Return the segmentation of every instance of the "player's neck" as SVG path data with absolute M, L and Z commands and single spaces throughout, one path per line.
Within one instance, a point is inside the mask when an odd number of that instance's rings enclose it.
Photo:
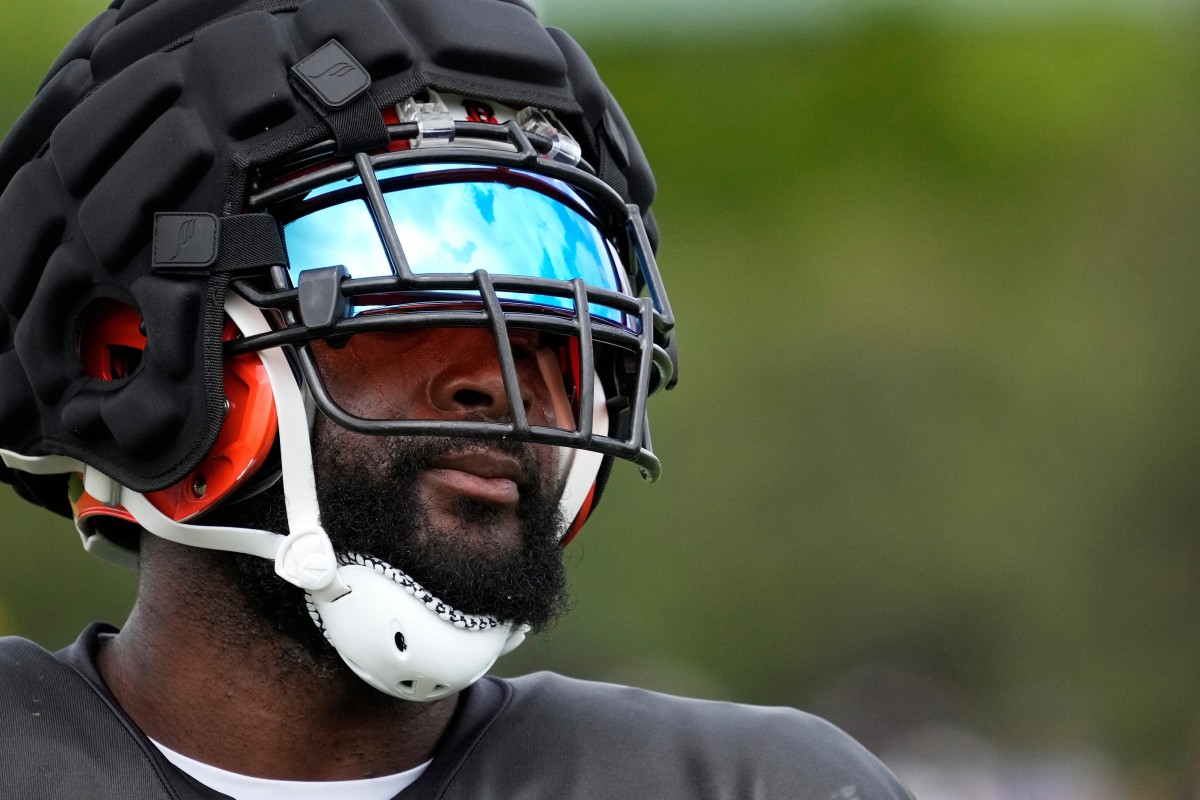
M 245 608 L 245 599 L 231 587 L 199 588 L 192 570 L 155 557 L 153 579 L 143 577 L 138 603 L 120 635 L 101 650 L 99 670 L 123 708 L 148 736 L 185 755 L 227 770 L 262 777 L 295 780 L 347 780 L 399 772 L 428 761 L 456 706 L 456 697 L 426 705 L 397 700 L 375 690 L 344 669 L 328 670 L 306 661 L 300 645 L 276 632 L 269 624 Z

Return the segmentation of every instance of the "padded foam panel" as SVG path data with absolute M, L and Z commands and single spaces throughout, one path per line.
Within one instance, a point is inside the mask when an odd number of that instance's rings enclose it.
M 97 42 L 91 57 L 93 71 L 99 80 L 107 79 L 148 54 L 165 47 L 193 32 L 198 28 L 246 4 L 244 0 L 155 0 L 151 2 L 126 3 L 120 10 L 116 26 Z
M 392 16 L 377 0 L 312 0 L 295 12 L 293 24 L 307 52 L 312 52 L 332 39 L 336 39 L 351 52 L 376 80 L 406 69 L 413 64 L 413 47 Z
M 64 429 L 74 436 L 90 439 L 98 439 L 107 435 L 107 427 L 101 417 L 101 403 L 102 397 L 99 393 L 80 390 L 68 395 L 63 403 L 60 418 Z
M 0 419 L 4 420 L 7 434 L 2 443 L 6 446 L 28 446 L 30 442 L 37 442 L 40 433 L 38 405 L 31 391 L 18 353 L 14 350 L 0 352 L 0 386 L 6 387 L 0 394 Z
M 59 72 L 68 64 L 74 62 L 88 62 L 97 43 L 116 24 L 118 15 L 116 10 L 110 8 L 89 22 L 69 43 L 53 63 L 38 89 L 39 93 L 45 90 L 50 82 L 58 77 Z
M 144 10 L 156 2 L 154 0 L 125 0 L 119 4 L 117 9 L 118 13 L 117 20 L 121 22 L 125 21 L 134 14 Z
M 120 270 L 138 246 L 146 243 L 148 223 L 156 210 L 173 207 L 207 171 L 215 157 L 213 146 L 196 113 L 188 109 L 175 108 L 155 120 L 97 185 L 79 207 L 79 223 L 101 264 L 111 271 Z
M 287 69 L 299 59 L 284 27 L 271 14 L 257 13 L 217 23 L 197 36 L 189 50 L 194 63 L 189 65 L 191 69 L 204 72 L 216 90 L 209 94 L 215 105 L 211 110 L 215 117 L 224 121 L 225 132 L 239 140 L 280 125 L 296 114 L 299 109 L 286 80 Z M 250 75 L 258 76 L 255 81 L 245 80 Z
M 68 63 L 57 76 L 43 88 L 34 103 L 17 120 L 0 146 L 0 188 L 8 184 L 12 177 L 26 162 L 35 157 L 38 151 L 62 118 L 70 109 L 92 86 L 90 63 L 79 60 Z
M 132 145 L 140 133 L 172 107 L 182 91 L 184 78 L 177 59 L 169 54 L 155 54 L 134 65 L 125 80 L 102 86 L 60 122 L 50 138 L 51 155 L 68 190 L 77 197 L 88 192 Z
M 403 7 L 419 40 L 434 64 L 451 69 L 480 73 L 518 80 L 534 80 L 540 83 L 561 83 L 566 74 L 566 65 L 562 54 L 536 18 L 520 7 L 486 0 L 409 0 Z
M 161 453 L 160 440 L 172 437 L 191 411 L 188 395 L 175 392 L 176 387 L 164 382 L 139 381 L 136 374 L 130 381 L 130 386 L 137 385 L 138 391 L 113 392 L 102 397 L 100 411 L 102 420 L 112 434 L 118 447 L 139 457 L 153 456 Z
M 41 403 L 49 407 L 56 405 L 72 380 L 84 374 L 76 353 L 77 315 L 94 291 L 95 285 L 87 258 L 75 242 L 61 245 L 51 256 L 27 310 L 19 319 L 14 333 L 14 344 L 25 370 L 28 382 Z M 7 433 L 7 420 L 0 431 Z
M 562 29 L 551 27 L 546 31 L 560 51 L 572 85 L 575 89 L 575 97 L 584 109 L 596 109 L 603 108 L 607 98 L 599 75 L 594 66 L 581 47 Z
M 199 346 L 200 328 L 180 326 L 178 320 L 201 320 L 203 316 L 205 297 L 194 283 L 174 281 L 170 279 L 146 276 L 139 279 L 132 288 L 135 303 L 143 315 L 147 340 L 146 358 L 151 359 L 155 367 L 161 368 L 168 377 L 179 380 L 186 379 L 192 368 Z
M 60 244 L 65 228 L 65 214 L 60 206 L 53 181 L 44 173 L 53 166 L 43 160 L 26 165 L 13 179 L 0 197 L 0 241 L 4 249 L 4 259 L 16 265 L 45 264 Z M 41 270 L 25 268 L 0 270 L 0 302 L 9 313 L 19 317 L 24 312 L 40 281 Z

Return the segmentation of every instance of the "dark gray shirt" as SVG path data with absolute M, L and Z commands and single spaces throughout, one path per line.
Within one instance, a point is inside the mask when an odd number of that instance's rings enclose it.
M 464 692 L 455 715 L 424 774 L 395 800 L 477 800 L 481 798 L 612 800 L 639 798 L 658 800 L 768 800 L 912 800 L 910 795 L 878 760 L 845 733 L 819 718 L 789 708 L 767 708 L 680 698 L 623 686 L 577 681 L 547 672 L 510 680 L 487 677 Z M 114 632 L 109 626 L 92 625 L 71 646 L 53 655 L 23 639 L 0 639 L 0 783 L 6 795 L 31 800 L 46 798 L 216 800 L 226 797 L 200 785 L 170 764 L 122 711 L 94 668 L 99 638 Z

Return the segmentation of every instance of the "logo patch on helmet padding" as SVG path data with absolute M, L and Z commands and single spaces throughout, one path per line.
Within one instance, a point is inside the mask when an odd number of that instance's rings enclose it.
M 203 213 L 184 214 L 180 213 L 155 213 L 153 245 L 153 265 L 154 269 L 189 268 L 201 268 L 210 266 L 216 261 L 218 250 L 218 223 L 215 215 Z
M 371 81 L 368 73 L 337 40 L 332 40 L 291 68 L 294 75 L 325 105 L 331 109 L 342 108 L 369 88 Z

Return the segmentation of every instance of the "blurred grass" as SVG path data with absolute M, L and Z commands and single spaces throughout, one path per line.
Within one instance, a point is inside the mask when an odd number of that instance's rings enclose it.
M 1171 25 L 1087 17 L 1050 24 L 957 28 L 920 15 L 884 15 L 867 25 L 819 37 L 788 30 L 762 38 L 622 45 L 610 39 L 582 40 L 638 130 L 660 182 L 661 263 L 681 325 L 682 384 L 652 404 L 656 447 L 667 465 L 661 484 L 646 488 L 621 464 L 602 508 L 571 552 L 576 610 L 548 636 L 508 658 L 506 672 L 545 667 L 685 692 L 804 705 L 847 665 L 885 659 L 939 676 L 963 689 L 979 727 L 1017 746 L 1099 744 L 1148 781 L 1178 781 L 1190 764 L 1186 736 L 1200 708 L 1200 523 L 1198 399 L 1200 207 L 1200 60 L 1197 19 L 1180 16 Z M 94 616 L 119 621 L 133 596 L 130 578 L 85 558 L 66 524 L 28 508 L 0 493 L 0 545 L 8 555 L 9 579 L 0 591 L 0 629 L 61 645 Z M 9 63 L 39 64 L 0 83 L 0 126 L 8 124 L 64 37 L 47 31 L 21 38 Z
M 90 0 L 7 0 L 0 10 L 0 61 L 0 130 L 6 131 L 19 113 L 30 100 L 48 68 L 76 32 L 108 5 Z
M 802 701 L 829 676 L 856 659 L 899 659 L 947 675 L 977 698 L 977 723 L 1013 742 L 1090 741 L 1112 748 L 1138 769 L 1183 770 L 1184 733 L 1197 709 L 1197 635 L 1195 370 L 1199 176 L 1196 24 L 1167 29 L 1082 21 L 1066 25 L 961 32 L 918 17 L 893 17 L 833 39 L 785 38 L 651 49 L 600 49 L 592 54 L 638 128 L 660 178 L 665 271 L 682 326 L 682 389 L 655 407 L 656 442 L 668 460 L 663 485 L 647 490 L 623 475 L 582 545 L 588 552 L 576 572 L 581 609 L 564 628 L 587 654 L 572 667 L 621 678 L 647 649 L 702 666 L 710 683 L 754 701 Z

